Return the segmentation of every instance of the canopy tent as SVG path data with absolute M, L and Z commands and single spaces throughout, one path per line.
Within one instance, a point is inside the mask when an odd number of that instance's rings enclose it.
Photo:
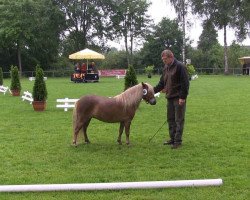
M 81 60 L 84 59 L 105 59 L 105 56 L 101 54 L 87 48 L 85 49 L 80 51 L 72 54 L 70 56 L 69 54 L 69 59 Z
M 243 57 L 239 58 L 239 60 L 242 65 L 245 64 L 250 64 L 250 56 L 245 56 L 247 57 Z
M 87 61 L 87 69 L 88 67 L 88 59 L 105 59 L 105 56 L 101 54 L 87 48 L 85 49 L 80 51 L 72 54 L 70 56 L 69 54 L 69 59 L 79 60 L 86 59 Z

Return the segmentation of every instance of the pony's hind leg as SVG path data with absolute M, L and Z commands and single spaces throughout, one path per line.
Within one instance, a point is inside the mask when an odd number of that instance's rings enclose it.
M 121 138 L 124 128 L 124 122 L 120 122 L 119 134 L 117 140 L 117 141 L 121 146 L 122 142 Z
M 73 146 L 74 144 L 76 147 L 77 141 L 77 137 L 79 132 L 83 125 L 84 124 L 81 124 L 77 123 L 74 128 L 73 142 Z
M 89 144 L 90 142 L 87 135 L 87 128 L 91 120 L 92 119 L 90 119 L 86 121 L 83 126 L 83 132 L 84 140 L 86 144 Z

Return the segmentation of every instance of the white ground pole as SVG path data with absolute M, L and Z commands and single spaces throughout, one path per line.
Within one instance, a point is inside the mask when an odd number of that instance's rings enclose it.
M 188 180 L 166 181 L 160 181 L 138 182 L 124 182 L 102 183 L 94 183 L 72 184 L 48 184 L 26 185 L 0 185 L 0 192 L 36 192 L 59 191 L 82 191 L 105 190 L 113 190 L 136 189 L 147 189 L 164 188 L 187 187 L 213 186 L 219 186 L 223 184 L 222 179 L 203 179 L 199 180 Z

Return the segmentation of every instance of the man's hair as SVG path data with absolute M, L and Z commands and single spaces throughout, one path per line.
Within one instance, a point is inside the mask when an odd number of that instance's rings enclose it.
M 175 57 L 174 56 L 171 50 L 167 49 L 163 51 L 162 50 L 161 57 L 164 55 L 169 58 Z

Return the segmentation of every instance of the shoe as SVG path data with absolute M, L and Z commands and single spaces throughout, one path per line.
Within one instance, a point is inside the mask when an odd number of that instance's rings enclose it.
M 172 143 L 171 149 L 176 149 L 181 147 L 183 145 L 180 143 L 174 143 L 173 145 Z
M 162 144 L 165 145 L 173 145 L 174 143 L 174 141 L 173 140 L 170 140 L 166 141 Z

